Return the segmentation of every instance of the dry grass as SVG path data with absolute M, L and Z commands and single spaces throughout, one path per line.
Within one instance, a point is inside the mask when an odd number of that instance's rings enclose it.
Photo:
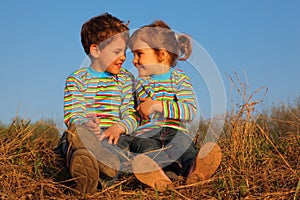
M 175 189 L 162 193 L 158 193 L 143 185 L 130 175 L 124 176 L 115 184 L 90 196 L 74 196 L 71 189 L 72 182 L 66 176 L 58 158 L 53 150 L 57 142 L 57 132 L 54 125 L 40 124 L 33 125 L 26 121 L 16 120 L 7 128 L 1 131 L 0 136 L 0 199 L 77 199 L 81 198 L 90 199 L 298 199 L 300 195 L 300 162 L 299 158 L 300 146 L 300 103 L 286 107 L 273 107 L 269 113 L 254 115 L 255 105 L 260 102 L 252 100 L 257 91 L 249 95 L 245 85 L 240 82 L 236 75 L 237 82 L 235 88 L 243 98 L 243 103 L 229 114 L 224 127 L 224 132 L 218 142 L 223 152 L 223 159 L 220 167 L 215 175 L 211 179 L 191 185 L 186 185 L 182 179 L 175 181 Z

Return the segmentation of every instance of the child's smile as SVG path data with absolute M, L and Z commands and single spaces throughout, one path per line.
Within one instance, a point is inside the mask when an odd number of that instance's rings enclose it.
M 117 74 L 119 73 L 126 58 L 125 54 L 126 48 L 126 43 L 123 37 L 119 36 L 115 36 L 115 38 L 106 46 L 102 49 L 99 49 L 97 53 L 95 55 L 95 60 L 93 64 L 91 67 L 98 71 L 104 71 L 108 72 L 112 74 Z
M 132 51 L 134 55 L 133 63 L 137 69 L 140 77 L 150 76 L 154 74 L 162 74 L 168 72 L 171 68 L 167 65 L 166 65 L 159 61 L 156 53 L 149 45 L 144 42 L 140 40 L 138 40 L 134 42 L 132 49 Z

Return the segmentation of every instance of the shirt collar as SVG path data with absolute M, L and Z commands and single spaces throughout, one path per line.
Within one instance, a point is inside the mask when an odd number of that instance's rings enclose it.
M 92 76 L 100 78 L 112 77 L 112 74 L 109 73 L 105 71 L 103 72 L 99 72 L 90 67 L 85 68 L 87 69 L 88 73 L 90 73 Z
M 157 80 L 157 81 L 170 79 L 171 75 L 171 74 L 173 71 L 173 69 L 170 69 L 167 73 L 161 74 L 155 74 L 151 75 L 152 80 Z

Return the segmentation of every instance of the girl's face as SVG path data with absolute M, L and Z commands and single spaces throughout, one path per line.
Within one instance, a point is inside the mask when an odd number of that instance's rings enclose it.
M 137 69 L 139 73 L 139 77 L 143 77 L 150 76 L 156 74 L 160 74 L 167 73 L 170 69 L 170 67 L 163 62 L 158 60 L 158 58 L 156 52 L 146 43 L 142 41 L 137 39 L 132 46 L 132 51 L 134 55 L 133 61 L 132 61 L 134 65 Z

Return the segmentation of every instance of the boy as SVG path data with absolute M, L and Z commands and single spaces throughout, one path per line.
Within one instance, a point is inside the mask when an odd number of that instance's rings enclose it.
M 116 154 L 121 150 L 115 148 L 128 149 L 131 141 L 129 134 L 137 128 L 137 120 L 135 114 L 133 95 L 133 83 L 134 79 L 131 73 L 121 67 L 126 58 L 125 53 L 129 36 L 128 27 L 119 19 L 107 13 L 94 17 L 82 25 L 81 36 L 81 41 L 85 52 L 89 57 L 91 61 L 91 66 L 77 70 L 70 75 L 66 81 L 64 96 L 64 121 L 68 129 L 61 138 L 64 153 L 71 175 L 74 179 L 76 184 L 76 189 L 82 193 L 94 193 L 97 188 L 99 175 L 103 174 L 109 177 L 115 177 L 120 169 L 121 162 Z

